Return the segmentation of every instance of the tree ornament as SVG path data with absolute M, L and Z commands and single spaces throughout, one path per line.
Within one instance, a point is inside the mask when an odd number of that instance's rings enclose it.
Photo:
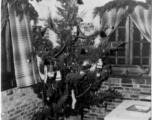
M 96 73 L 96 77 L 99 78 L 101 76 L 100 73 Z
M 62 72 L 58 71 L 55 73 L 57 74 L 56 77 L 56 81 L 60 81 L 61 79 L 61 73 Z
M 94 43 L 94 45 L 92 45 L 96 48 L 98 48 L 98 47 L 101 43 L 101 37 L 99 35 L 95 38 Z
M 96 69 L 97 65 L 95 64 L 94 63 L 90 69 L 91 72 L 94 72 Z
M 103 62 L 101 58 L 100 58 L 97 63 L 97 68 L 101 69 L 103 65 Z
M 77 4 L 81 5 L 84 4 L 82 0 L 77 0 Z
M 75 97 L 75 94 L 73 88 L 71 91 L 72 103 L 72 109 L 75 109 L 75 105 L 77 101 Z
M 71 32 L 72 35 L 76 35 L 77 33 L 77 26 L 74 26 Z
M 89 64 L 89 61 L 85 60 L 87 61 L 84 61 L 82 65 L 85 66 Z
M 55 74 L 55 72 L 53 70 L 53 66 L 52 65 L 48 65 L 48 70 L 47 75 L 49 78 L 53 78 Z
M 49 78 L 53 78 L 55 73 L 54 71 L 50 72 L 47 73 Z
M 42 58 L 37 55 L 36 56 L 36 60 L 37 64 L 38 72 L 42 81 L 43 80 L 45 79 L 44 70 L 44 66 Z
M 49 99 L 51 98 L 47 97 L 47 101 L 51 100 Z
M 84 71 L 80 71 L 80 75 L 83 75 L 81 76 L 85 75 L 85 72 Z

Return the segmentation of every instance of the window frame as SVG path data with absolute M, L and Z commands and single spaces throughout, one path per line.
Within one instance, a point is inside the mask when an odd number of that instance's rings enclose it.
M 111 76 L 127 77 L 136 78 L 140 77 L 141 78 L 148 78 L 146 77 L 150 78 L 151 76 L 150 71 L 149 74 L 144 74 L 146 70 L 150 70 L 151 68 L 150 69 L 151 63 L 151 54 L 150 52 L 149 59 L 149 65 L 141 65 L 143 66 L 137 65 L 132 65 L 133 55 L 133 43 L 132 45 L 133 39 L 133 21 L 128 17 L 126 18 L 125 31 L 125 35 L 126 33 L 125 39 L 126 43 L 130 43 L 125 45 L 125 60 L 127 65 L 112 64 L 111 67 L 112 65 L 112 72 Z M 118 26 L 116 29 L 116 41 L 119 41 L 117 40 L 118 36 L 118 27 L 122 28 L 120 27 L 122 26 Z M 112 58 L 116 58 L 116 59 L 120 57 L 115 56 L 117 57 L 112 56 L 114 57 L 110 57 Z M 150 49 L 151 51 L 151 47 L 150 45 Z M 146 68 L 146 69 L 144 68 L 145 66 Z

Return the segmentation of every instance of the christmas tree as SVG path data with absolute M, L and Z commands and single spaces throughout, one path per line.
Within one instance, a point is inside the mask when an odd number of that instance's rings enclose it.
M 104 31 L 97 31 L 93 34 L 89 36 L 84 35 L 80 28 L 80 23 L 82 20 L 82 18 L 78 17 L 78 6 L 75 0 L 57 0 L 61 3 L 61 7 L 57 7 L 58 11 L 57 14 L 60 15 L 60 19 L 52 19 L 50 15 L 47 20 L 47 27 L 43 28 L 39 26 L 35 26 L 33 29 L 33 43 L 35 51 L 35 55 L 40 62 L 42 62 L 38 65 L 40 76 L 43 81 L 35 85 L 34 85 L 33 89 L 43 101 L 43 105 L 42 109 L 33 116 L 33 120 L 40 120 L 44 119 L 49 120 L 58 120 L 59 118 L 72 116 L 77 115 L 82 115 L 83 119 L 83 112 L 84 108 L 88 108 L 93 105 L 97 105 L 102 104 L 106 107 L 106 102 L 112 100 L 117 97 L 123 97 L 117 91 L 110 89 L 100 92 L 98 91 L 104 81 L 107 80 L 111 73 L 111 68 L 109 63 L 108 65 L 108 57 L 111 52 L 120 49 L 125 43 L 120 43 L 112 45 L 108 42 L 108 38 Z M 49 40 L 45 38 L 45 33 L 47 29 L 49 29 L 56 34 L 57 40 L 55 45 Z

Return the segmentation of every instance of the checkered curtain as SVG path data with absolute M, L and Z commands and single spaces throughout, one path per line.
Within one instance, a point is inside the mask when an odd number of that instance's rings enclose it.
M 15 74 L 17 85 L 17 87 L 23 87 L 32 85 L 40 81 L 40 79 L 38 75 L 36 63 L 35 59 L 31 53 L 32 53 L 31 30 L 30 23 L 29 19 L 27 15 L 24 15 L 22 20 L 20 21 L 19 17 L 17 17 L 13 9 L 9 6 L 8 5 L 9 15 L 10 27 L 12 42 L 13 52 L 14 62 Z
M 131 19 L 143 35 L 150 43 L 151 39 L 151 24 L 152 20 L 151 16 L 152 18 L 151 13 L 152 15 L 151 11 L 151 7 L 148 8 L 150 9 L 146 9 L 141 6 L 136 6 L 132 14 L 129 15 Z
M 106 11 L 101 18 L 100 21 L 101 30 L 107 30 L 105 31 L 107 36 L 111 35 L 115 30 L 124 17 L 124 16 L 126 12 L 126 10 L 122 8 L 121 8 L 117 10 L 115 9 L 117 8 L 114 8 L 109 11 Z M 108 26 L 112 26 L 115 28 L 113 29 L 107 29 L 106 28 L 110 27 Z

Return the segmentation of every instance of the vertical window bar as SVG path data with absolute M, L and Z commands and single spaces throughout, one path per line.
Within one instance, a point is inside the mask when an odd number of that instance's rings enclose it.
M 130 47 L 129 40 L 129 18 L 128 16 L 126 21 L 125 28 L 125 39 L 126 43 L 125 48 L 125 61 L 128 66 L 129 62 L 129 56 L 130 58 L 129 53 L 130 48 L 128 47 Z
M 116 43 L 118 40 L 118 32 L 119 26 L 116 30 Z M 118 64 L 118 53 L 116 51 L 116 59 L 115 57 L 116 61 L 116 64 Z
M 130 55 L 129 62 L 131 66 L 133 62 L 133 39 L 134 31 L 134 27 L 133 23 L 130 19 L 129 17 L 129 20 L 130 26 L 129 26 L 130 28 L 129 32 L 130 30 L 130 43 L 129 41 L 130 45 L 129 43 L 130 48 L 129 46 L 130 52 L 129 50 L 130 54 L 129 57 Z
M 143 54 L 142 56 L 143 47 L 143 43 L 142 34 L 140 32 L 140 65 L 142 65 L 142 60 Z

